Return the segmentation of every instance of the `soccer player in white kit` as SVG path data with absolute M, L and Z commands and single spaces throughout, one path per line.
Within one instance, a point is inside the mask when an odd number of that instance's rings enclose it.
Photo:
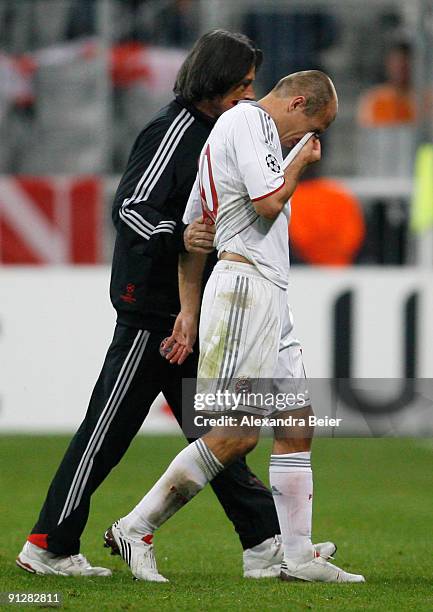
M 313 414 L 308 396 L 300 344 L 292 335 L 293 321 L 287 298 L 289 263 L 287 226 L 290 215 L 290 198 L 304 169 L 321 158 L 319 136 L 336 117 L 338 104 L 335 89 L 329 77 L 320 71 L 305 71 L 284 77 L 260 102 L 242 102 L 219 118 L 201 153 L 198 175 L 185 212 L 185 223 L 197 216 L 199 206 L 203 208 L 204 217 L 217 224 L 215 242 L 219 259 L 206 286 L 200 316 L 200 354 L 197 389 L 203 396 L 228 391 L 222 403 L 209 403 L 203 412 L 214 416 L 231 415 L 231 424 L 216 427 L 180 452 L 164 474 L 131 513 L 114 523 L 111 534 L 120 548 L 129 550 L 129 564 L 135 577 L 145 580 L 165 580 L 156 569 L 152 541 L 154 531 L 197 493 L 231 461 L 249 452 L 257 443 L 260 427 L 239 428 L 244 416 L 291 418 L 295 424 L 274 426 L 274 442 L 270 462 L 270 480 L 282 534 L 284 557 L 280 577 L 285 580 L 337 582 L 364 582 L 363 576 L 346 572 L 329 562 L 331 551 L 318 550 L 311 542 L 312 502 L 313 486 L 310 453 L 313 430 L 308 424 L 308 417 Z M 172 348 L 167 357 L 171 363 L 182 362 L 193 349 L 199 315 L 201 276 L 206 256 L 187 254 L 181 257 L 179 267 L 181 310 L 167 346 Z M 265 388 L 284 393 L 292 400 L 282 404 L 264 404 L 258 392 Z M 284 170 L 281 146 L 294 147 L 300 140 L 298 153 Z M 242 390 L 244 402 L 234 404 L 230 399 Z

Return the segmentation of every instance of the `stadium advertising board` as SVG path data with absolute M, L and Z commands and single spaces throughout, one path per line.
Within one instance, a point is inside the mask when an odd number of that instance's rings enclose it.
M 108 267 L 5 267 L 0 270 L 0 431 L 73 431 L 84 414 L 90 393 L 111 337 L 115 315 L 107 299 L 109 272 Z M 382 390 L 386 397 L 361 400 L 367 413 L 396 412 L 396 405 L 405 404 L 406 381 L 415 378 L 427 379 L 433 370 L 433 355 L 430 349 L 433 332 L 433 288 L 429 272 L 412 269 L 316 269 L 294 268 L 288 296 L 295 316 L 295 330 L 302 342 L 308 378 L 315 379 L 351 378 L 379 380 L 399 379 L 396 388 Z M 405 409 L 401 434 L 427 434 L 433 427 L 424 422 L 431 411 L 425 401 L 422 407 Z M 145 427 L 146 431 L 178 431 L 163 400 L 159 398 Z M 356 394 L 347 386 L 340 392 L 356 404 Z

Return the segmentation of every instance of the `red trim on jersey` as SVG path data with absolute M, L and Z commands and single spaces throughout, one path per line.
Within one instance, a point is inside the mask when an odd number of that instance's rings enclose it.
M 218 208 L 218 198 L 211 165 L 210 154 L 210 146 L 209 143 L 202 157 L 202 161 L 199 166 L 199 184 L 203 217 L 205 224 L 209 225 L 213 225 L 216 223 L 216 219 Z M 205 190 L 202 184 L 201 177 L 204 163 L 206 158 L 207 161 L 208 173 L 213 207 L 212 212 L 208 207 L 206 199 Z
M 32 534 L 28 536 L 27 540 L 34 545 L 47 550 L 48 546 L 47 540 L 48 534 Z
M 279 191 L 285 184 L 285 179 L 284 179 L 282 184 L 276 189 L 269 193 L 259 197 L 252 199 L 252 202 L 255 202 L 266 198 Z
M 218 207 L 218 198 L 212 170 L 211 162 L 210 157 L 210 145 L 208 144 L 206 152 L 207 161 L 209 176 L 213 205 L 213 211 L 216 217 Z

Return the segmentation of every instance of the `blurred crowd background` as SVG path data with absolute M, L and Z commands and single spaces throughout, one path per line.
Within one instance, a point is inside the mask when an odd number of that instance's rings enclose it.
M 110 202 L 135 138 L 152 114 L 171 99 L 174 77 L 188 50 L 200 35 L 216 26 L 248 34 L 264 52 L 264 62 L 257 79 L 257 95 L 265 93 L 280 77 L 297 70 L 315 68 L 325 70 L 335 82 L 341 100 L 338 119 L 323 139 L 323 160 L 307 176 L 293 203 L 292 260 L 299 264 L 360 265 L 432 265 L 433 185 L 432 121 L 433 37 L 433 0 L 235 0 L 30 0 L 0 0 L 0 239 L 0 263 L 66 263 L 69 257 L 54 245 L 43 246 L 43 228 L 32 211 L 32 207 L 47 214 L 47 193 L 53 202 L 64 199 L 66 189 L 73 208 L 59 224 L 73 224 L 77 233 L 89 234 L 89 224 L 93 225 L 93 247 L 81 249 L 69 261 L 83 263 L 101 263 L 110 261 L 113 236 L 110 220 Z

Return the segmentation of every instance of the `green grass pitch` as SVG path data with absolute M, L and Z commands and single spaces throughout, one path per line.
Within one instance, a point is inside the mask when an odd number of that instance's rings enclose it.
M 53 472 L 67 444 L 67 437 L 3 436 L 0 440 L 1 529 L 0 546 L 0 591 L 39 592 L 61 592 L 66 610 L 204 610 L 281 610 L 384 611 L 433 610 L 433 557 L 432 553 L 433 513 L 433 445 L 428 441 L 382 439 L 316 440 L 313 458 L 315 482 L 314 541 L 333 540 L 338 544 L 337 562 L 346 569 L 364 573 L 368 583 L 359 585 L 289 584 L 273 579 L 256 581 L 242 579 L 241 550 L 237 537 L 210 490 L 204 491 L 160 530 L 155 539 L 159 570 L 171 580 L 169 584 L 155 584 L 133 581 L 126 565 L 117 557 L 111 557 L 102 546 L 102 532 L 112 521 L 128 511 L 161 473 L 167 463 L 184 444 L 180 437 L 137 437 L 124 459 L 94 496 L 90 519 L 82 541 L 82 550 L 94 564 L 108 566 L 114 570 L 114 576 L 108 579 L 44 577 L 30 575 L 15 567 L 14 559 L 35 519 Z M 270 440 L 264 438 L 250 458 L 250 464 L 266 482 Z

